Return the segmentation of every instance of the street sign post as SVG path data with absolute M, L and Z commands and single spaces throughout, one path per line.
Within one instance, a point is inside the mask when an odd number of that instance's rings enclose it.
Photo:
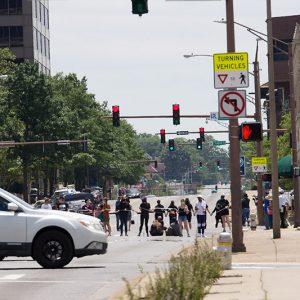
M 237 118 L 242 117 L 246 117 L 246 92 L 245 90 L 233 91 L 223 90 L 225 91 L 219 91 L 218 93 L 219 111 L 219 118 L 226 119 Z
M 220 54 L 213 54 L 214 68 L 214 86 L 216 89 L 237 88 L 245 88 L 249 86 L 248 65 L 248 53 L 224 53 Z

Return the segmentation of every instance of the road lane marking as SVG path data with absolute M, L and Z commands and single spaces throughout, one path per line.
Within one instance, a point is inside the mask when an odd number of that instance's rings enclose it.
M 8 275 L 7 275 L 0 277 L 1 282 L 3 280 L 17 280 L 22 277 L 26 275 L 24 274 L 10 274 Z

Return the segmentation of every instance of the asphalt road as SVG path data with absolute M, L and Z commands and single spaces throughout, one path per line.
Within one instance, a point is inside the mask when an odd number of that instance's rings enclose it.
M 113 231 L 109 241 L 107 254 L 99 256 L 91 256 L 73 260 L 69 265 L 62 269 L 51 270 L 43 269 L 34 261 L 30 258 L 22 258 L 8 257 L 0 263 L 0 300 L 20 299 L 43 300 L 55 299 L 64 300 L 94 300 L 109 299 L 125 286 L 124 278 L 131 280 L 138 276 L 143 272 L 152 272 L 158 267 L 165 267 L 170 255 L 175 254 L 185 246 L 193 243 L 196 236 L 196 218 L 192 219 L 193 226 L 190 239 L 183 231 L 183 237 L 147 237 L 144 231 L 141 237 L 137 237 L 139 222 L 139 214 L 134 214 L 135 224 L 128 233 L 128 237 L 120 236 L 115 226 L 115 216 L 110 217 Z M 217 194 L 211 194 L 211 186 L 201 192 L 206 200 L 211 211 L 213 210 L 216 201 L 222 192 L 220 188 Z M 215 238 L 222 231 L 221 226 L 216 230 L 214 226 L 215 218 L 209 216 L 206 236 Z M 182 196 L 164 197 L 159 198 L 164 206 L 168 206 L 171 200 L 175 200 L 175 204 L 178 205 Z M 131 203 L 134 209 L 138 209 L 141 199 L 132 199 Z M 154 209 L 158 198 L 149 198 L 148 201 Z M 196 195 L 189 197 L 193 205 L 197 202 Z M 154 218 L 153 213 L 148 224 L 151 225 Z M 168 226 L 168 218 L 164 219 Z M 224 190 L 226 195 L 230 190 Z M 111 202 L 113 209 L 115 203 Z

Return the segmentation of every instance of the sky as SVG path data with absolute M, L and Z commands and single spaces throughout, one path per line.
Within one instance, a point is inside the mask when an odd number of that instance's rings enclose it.
M 61 72 L 65 74 L 76 73 L 79 78 L 87 77 L 89 93 L 94 93 L 98 102 L 107 101 L 110 109 L 112 105 L 120 105 L 120 115 L 172 115 L 172 104 L 179 103 L 181 115 L 208 115 L 219 110 L 218 103 L 218 90 L 214 88 L 213 57 L 195 57 L 186 59 L 182 55 L 191 53 L 208 55 L 227 52 L 226 37 L 226 25 L 213 21 L 226 19 L 225 0 L 217 1 L 182 1 L 148 0 L 149 13 L 141 17 L 132 14 L 131 0 L 50 0 L 50 38 L 51 69 L 52 75 Z M 209 120 L 181 118 L 181 124 L 174 127 L 171 117 L 167 119 L 127 119 L 138 133 L 156 134 L 163 128 L 166 132 L 187 131 L 198 131 L 201 126 L 207 131 L 227 130 L 223 126 Z M 266 33 L 266 0 L 234 0 L 235 21 L 262 32 Z M 245 29 L 236 25 L 235 30 L 236 52 L 247 52 L 249 57 L 249 71 L 253 71 L 253 67 L 257 38 Z M 300 14 L 300 0 L 272 0 L 272 17 Z M 261 84 L 267 82 L 268 75 L 267 62 L 267 43 L 259 41 L 259 56 Z M 228 140 L 228 134 L 212 133 L 215 140 Z M 253 115 L 255 106 L 247 101 L 247 115 Z M 246 93 L 254 93 L 253 78 L 249 76 L 250 85 Z M 186 138 L 197 138 L 194 134 Z M 240 122 L 247 121 L 240 118 Z M 229 124 L 225 120 L 221 123 Z

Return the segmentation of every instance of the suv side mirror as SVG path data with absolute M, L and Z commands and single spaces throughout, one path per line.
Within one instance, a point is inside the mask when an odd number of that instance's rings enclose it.
M 17 211 L 19 208 L 17 204 L 13 203 L 8 203 L 7 210 L 10 211 Z

